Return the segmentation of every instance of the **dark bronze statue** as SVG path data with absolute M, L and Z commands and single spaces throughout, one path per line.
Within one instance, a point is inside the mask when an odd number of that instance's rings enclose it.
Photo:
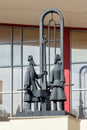
M 66 112 L 64 110 L 64 101 L 66 101 L 66 97 L 64 91 L 64 85 L 65 81 L 64 76 L 64 69 L 63 65 L 64 57 L 64 41 L 63 37 L 64 31 L 64 26 L 63 17 L 60 11 L 56 9 L 52 8 L 54 9 L 48 9 L 41 15 L 40 20 L 40 70 L 41 74 L 37 74 L 34 68 L 35 64 L 32 55 L 28 56 L 29 65 L 25 74 L 24 87 L 25 92 L 24 96 L 24 100 L 29 106 L 27 107 L 31 110 L 27 112 L 25 111 L 27 114 L 23 113 L 25 117 L 26 116 L 53 116 L 66 114 Z M 57 14 L 60 19 L 60 44 L 56 44 L 57 39 L 56 34 L 57 29 L 55 25 L 59 25 L 59 21 L 57 22 L 54 16 L 55 16 L 55 12 Z M 50 74 L 51 63 L 50 60 L 51 60 L 50 56 L 52 56 L 50 49 L 54 46 L 54 52 L 55 58 L 54 67 Z M 45 32 L 46 34 L 45 27 L 46 23 L 45 22 L 45 16 L 49 14 L 51 14 L 48 20 L 48 33 L 46 37 Z M 52 40 L 50 34 L 51 32 L 51 23 L 52 21 L 55 28 L 53 30 L 55 36 Z M 59 46 L 57 45 L 60 45 L 61 58 L 60 55 L 56 55 L 56 48 Z M 33 112 L 31 108 L 31 104 L 34 104 L 34 110 Z M 48 70 L 49 78 L 47 78 L 47 74 L 46 70 Z M 42 78 L 39 85 L 38 80 L 39 79 Z M 40 109 L 37 109 L 38 103 Z M 47 55 L 46 56 L 48 50 L 48 57 L 46 57 Z M 53 103 L 53 106 L 50 104 Z M 59 35 L 59 31 L 58 29 L 58 33 Z M 52 42 L 53 44 L 53 45 L 51 44 Z M 46 64 L 48 63 L 48 65 Z M 50 82 L 49 80 L 50 78 Z M 47 61 L 48 59 L 48 62 Z
M 39 102 L 39 98 L 37 97 L 35 93 L 36 93 L 36 89 L 37 91 L 39 86 L 40 90 L 41 88 L 37 80 L 38 79 L 42 78 L 46 73 L 46 72 L 41 73 L 43 74 L 37 74 L 34 68 L 35 65 L 36 67 L 35 61 L 34 63 L 33 57 L 31 54 L 29 57 L 28 55 L 29 67 L 28 66 L 27 70 L 25 74 L 24 86 L 25 92 L 24 101 L 29 103 L 30 104 L 34 102 L 35 104 L 36 102 L 36 106 L 33 107 L 38 107 L 37 106 L 37 102 Z M 32 107 L 29 105 L 30 108 L 29 109 Z M 34 108 L 36 109 L 38 108 Z
M 64 101 L 66 101 L 65 93 L 64 92 L 64 87 L 63 89 L 65 81 L 64 78 L 64 76 L 62 72 L 63 71 L 61 65 L 62 65 L 61 60 L 61 59 L 60 55 L 56 55 L 55 57 L 54 64 L 55 64 L 53 70 L 51 72 L 50 78 L 50 82 L 52 86 L 52 91 L 50 96 L 50 100 L 53 101 L 53 109 L 54 111 L 59 110 L 63 110 L 63 105 Z

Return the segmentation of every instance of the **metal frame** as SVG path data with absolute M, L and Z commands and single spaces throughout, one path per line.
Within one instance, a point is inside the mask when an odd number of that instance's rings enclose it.
M 44 33 L 44 22 L 45 16 L 49 14 L 50 12 L 52 15 L 52 17 L 49 21 L 48 27 L 48 31 L 50 31 L 50 27 L 49 27 L 52 20 L 54 23 L 54 31 L 55 29 L 56 27 L 56 23 L 53 19 L 53 13 L 55 13 L 59 16 L 60 20 L 60 43 L 61 55 L 62 69 L 64 72 L 64 19 L 62 14 L 58 9 L 52 8 L 50 9 L 48 9 L 43 12 L 40 18 L 40 72 L 43 72 L 44 70 L 45 61 L 43 60 L 45 56 L 43 48 L 44 48 L 43 41 L 44 39 L 43 38 L 45 34 Z M 50 43 L 49 38 L 50 40 L 50 34 L 48 34 L 48 38 L 49 52 L 48 51 L 49 55 L 49 60 L 50 58 Z M 54 39 L 55 51 L 55 55 L 56 53 L 56 39 L 55 38 L 56 32 L 55 30 L 54 32 L 54 37 L 55 41 Z M 50 66 L 50 59 L 49 61 L 49 66 Z M 43 79 L 40 81 L 43 82 Z M 49 71 L 50 71 L 50 67 L 49 67 Z

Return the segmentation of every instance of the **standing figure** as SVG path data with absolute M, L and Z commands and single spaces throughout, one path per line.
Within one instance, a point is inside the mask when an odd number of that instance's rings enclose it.
M 27 70 L 25 74 L 24 86 L 25 92 L 24 101 L 30 103 L 28 105 L 30 106 L 28 106 L 30 110 L 31 108 L 31 103 L 34 102 L 34 109 L 37 110 L 38 109 L 37 106 L 37 102 L 39 102 L 39 98 L 35 96 L 35 91 L 39 89 L 37 88 L 41 86 L 37 86 L 36 81 L 36 79 L 38 79 L 42 78 L 45 74 L 45 72 L 44 72 L 41 74 L 37 74 L 35 71 L 34 66 L 36 66 L 35 61 L 34 63 L 33 57 L 31 54 L 29 57 L 28 55 L 29 67 L 28 66 Z
M 55 57 L 54 64 L 55 64 L 53 70 L 51 72 L 50 78 L 50 82 L 52 86 L 52 89 L 50 97 L 50 101 L 52 101 L 53 105 L 53 111 L 59 110 L 63 110 L 64 109 L 63 106 L 65 100 L 66 102 L 66 97 L 64 91 L 64 84 L 65 82 L 63 73 L 61 59 L 60 55 L 57 54 Z

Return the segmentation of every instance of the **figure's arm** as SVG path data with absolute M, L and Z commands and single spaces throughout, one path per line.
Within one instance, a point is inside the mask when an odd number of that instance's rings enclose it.
M 45 71 L 40 74 L 36 74 L 36 78 L 39 79 L 43 77 L 45 75 L 47 75 L 47 71 Z

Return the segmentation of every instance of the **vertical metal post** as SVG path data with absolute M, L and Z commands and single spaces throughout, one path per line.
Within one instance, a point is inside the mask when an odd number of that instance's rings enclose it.
M 54 24 L 54 55 L 56 55 L 56 21 Z
M 86 77 L 85 76 L 87 72 L 85 70 L 84 75 L 84 88 L 86 88 L 86 84 L 85 81 Z M 86 99 L 85 101 L 86 95 L 84 90 L 84 109 L 86 105 L 85 106 Z
M 21 70 L 20 68 L 21 74 L 20 72 L 21 78 L 21 86 L 20 87 L 22 91 L 23 87 L 23 28 L 20 29 L 20 33 L 21 45 Z M 23 112 L 23 92 L 21 91 L 20 95 L 21 93 L 20 97 L 21 95 L 20 100 L 20 111 Z
M 60 42 L 61 54 L 62 67 L 63 73 L 64 75 L 64 20 L 61 14 L 60 21 Z
M 43 69 L 43 43 L 42 45 L 43 39 L 43 21 L 44 20 L 40 19 L 40 32 L 39 30 L 40 36 L 40 73 L 42 73 Z M 41 85 L 43 80 L 43 79 L 41 79 L 40 82 Z
M 52 14 L 52 19 L 50 21 L 49 19 L 48 28 L 48 73 L 49 71 L 48 75 L 48 79 L 50 79 L 50 28 L 51 22 L 54 22 L 54 42 L 53 40 L 54 44 L 54 55 L 56 55 L 56 23 L 53 19 L 53 13 Z
M 10 113 L 12 114 L 10 115 L 12 118 L 13 114 L 13 28 L 12 26 L 11 35 L 11 108 L 10 106 L 11 112 Z
M 80 90 L 79 99 L 79 118 L 82 118 L 84 116 L 83 112 L 82 99 L 82 92 Z M 81 79 L 81 72 L 80 70 L 79 77 L 79 86 L 81 90 L 81 82 L 82 84 Z
M 50 80 L 50 22 L 49 20 L 48 29 L 48 80 Z

